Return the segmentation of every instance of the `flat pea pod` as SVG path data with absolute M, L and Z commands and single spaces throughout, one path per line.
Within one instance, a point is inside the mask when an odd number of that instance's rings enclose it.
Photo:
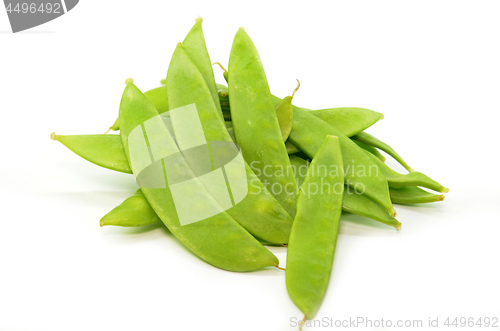
M 393 227 L 398 230 L 402 227 L 401 223 L 393 217 L 391 217 L 383 207 L 369 198 L 357 192 L 346 186 L 344 192 L 342 203 L 342 209 L 347 212 L 355 214 L 372 219 L 379 222 Z M 301 187 L 307 173 L 307 170 L 309 166 L 309 162 L 295 155 L 290 155 L 290 159 L 299 188 Z M 393 191 L 390 189 L 391 195 Z
M 300 82 L 297 78 L 298 85 L 291 95 L 284 98 L 275 106 L 276 113 L 280 127 L 282 138 L 284 142 L 287 140 L 292 128 L 293 120 L 293 116 L 292 101 L 295 94 L 300 86 Z
M 397 188 L 401 188 L 407 186 L 419 186 L 427 188 L 441 193 L 446 193 L 450 190 L 442 185 L 421 172 L 414 171 L 407 174 L 401 174 L 393 170 L 375 156 L 369 152 L 365 151 L 367 154 L 378 167 L 385 176 L 390 187 Z
M 442 201 L 445 199 L 444 195 L 437 195 L 426 191 L 418 187 L 414 186 L 406 186 L 401 188 L 390 188 L 390 193 L 391 199 L 393 203 L 402 204 L 407 204 L 428 203 Z
M 161 221 L 153 210 L 140 189 L 138 189 L 134 194 L 125 200 L 118 206 L 113 209 L 100 220 L 100 226 L 110 226 L 133 227 L 145 226 L 157 223 Z
M 233 125 L 236 141 L 241 148 L 244 158 L 256 173 L 260 180 L 265 183 L 269 183 L 270 192 L 293 218 L 295 216 L 297 196 L 296 182 L 290 169 L 290 162 L 281 135 L 279 124 L 262 63 L 256 48 L 252 41 L 244 29 L 240 28 L 236 34 L 232 45 L 229 62 L 229 80 L 228 84 Z
M 357 144 L 360 147 L 374 155 L 383 162 L 385 161 L 385 157 L 379 152 L 377 148 L 373 147 L 374 146 L 367 145 L 359 141 L 355 140 L 351 138 L 351 140 Z
M 310 110 L 303 108 L 304 109 L 312 112 L 316 116 L 328 123 L 335 126 L 339 130 L 349 137 L 365 130 L 380 120 L 384 118 L 383 114 L 369 109 L 354 107 L 340 107 L 336 108 L 331 108 L 316 110 Z
M 286 284 L 289 295 L 294 303 L 304 314 L 304 320 L 314 318 L 321 304 L 326 293 L 332 268 L 342 208 L 342 198 L 344 185 L 343 164 L 339 141 L 337 137 L 327 136 L 324 142 L 317 152 L 311 163 L 305 180 L 299 194 L 297 210 L 297 214 L 293 224 L 287 251 Z M 338 170 L 338 174 L 331 174 L 330 170 L 333 165 Z M 323 166 L 325 170 L 321 172 Z M 321 190 L 317 190 L 318 186 Z
M 334 135 L 338 137 L 340 141 L 344 164 L 346 168 L 344 171 L 346 184 L 355 190 L 362 191 L 365 195 L 381 205 L 389 212 L 389 215 L 394 216 L 396 213 L 391 203 L 387 181 L 383 173 L 379 171 L 371 171 L 375 166 L 367 154 L 372 155 L 359 147 L 345 135 L 333 126 L 304 110 L 294 106 L 294 110 L 293 127 L 289 139 L 297 147 L 311 158 L 315 156 L 326 136 L 330 135 Z
M 278 259 L 255 239 L 225 212 L 219 214 L 197 222 L 181 226 L 171 192 L 168 183 L 168 179 L 164 177 L 166 188 L 149 188 L 141 187 L 142 192 L 158 216 L 172 233 L 187 247 L 195 254 L 210 264 L 222 269 L 233 271 L 249 271 L 279 264 Z M 120 106 L 120 133 L 127 157 L 130 161 L 128 137 L 132 130 L 139 126 L 144 126 L 147 133 L 146 121 L 157 119 L 158 112 L 151 103 L 129 79 L 123 94 Z M 156 148 L 161 141 L 161 148 L 175 150 L 176 146 L 166 127 L 158 126 L 156 134 L 148 136 L 148 145 Z M 204 189 L 197 180 L 193 180 L 193 195 L 193 202 L 200 196 L 205 197 Z M 164 162 L 162 162 L 163 170 L 165 172 Z M 199 208 L 194 204 L 192 208 Z
M 206 45 L 202 28 L 203 18 L 198 17 L 195 24 L 189 32 L 182 43 L 185 51 L 202 75 L 211 94 L 214 104 L 221 119 L 223 119 L 223 116 L 219 99 L 219 94 L 216 85 L 212 65 Z
M 360 132 L 353 136 L 352 135 L 352 139 L 363 143 L 367 145 L 372 146 L 381 150 L 385 152 L 395 159 L 399 163 L 404 167 L 407 171 L 412 172 L 414 171 L 403 159 L 392 147 L 373 136 L 365 132 Z
M 170 109 L 174 109 L 195 103 L 204 137 L 209 142 L 232 141 L 224 122 L 218 116 L 206 85 L 199 71 L 183 49 L 182 45 L 178 45 L 171 60 L 167 77 L 167 90 Z M 249 191 L 245 198 L 227 211 L 234 219 L 253 235 L 266 241 L 281 244 L 287 243 L 293 219 L 271 194 L 267 192 L 264 186 L 245 162 L 245 173 Z M 178 144 L 181 148 L 189 146 L 192 136 L 180 135 L 177 139 Z
M 52 132 L 51 139 L 59 141 L 65 146 L 76 154 L 89 161 L 99 166 L 116 171 L 127 173 L 132 173 L 123 146 L 120 136 L 118 135 L 99 134 L 95 135 L 58 135 Z

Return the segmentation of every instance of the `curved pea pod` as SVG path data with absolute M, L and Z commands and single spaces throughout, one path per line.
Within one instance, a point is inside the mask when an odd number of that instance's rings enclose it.
M 179 213 L 183 210 L 176 207 L 169 181 L 170 176 L 164 176 L 167 171 L 165 157 L 179 151 L 168 130 L 159 116 L 157 111 L 151 103 L 129 79 L 122 97 L 120 108 L 120 133 L 125 151 L 129 160 L 133 157 L 131 164 L 135 176 L 140 175 L 142 165 L 158 163 L 163 171 L 162 180 L 156 183 L 161 187 L 154 188 L 141 186 L 141 190 L 155 212 L 172 233 L 190 250 L 208 263 L 222 269 L 233 271 L 250 271 L 269 266 L 274 266 L 279 263 L 278 259 L 264 247 L 224 211 L 199 221 L 182 225 Z M 218 206 L 210 201 L 210 197 L 197 178 L 192 178 L 184 188 L 185 193 L 189 192 L 192 204 L 191 210 L 205 213 L 208 204 L 214 208 Z M 189 168 L 180 157 L 178 162 L 170 171 L 192 176 Z M 146 153 L 151 149 L 150 160 L 136 157 L 141 153 Z M 133 147 L 131 155 L 130 146 L 138 146 L 138 144 L 147 144 L 146 150 Z M 129 145 L 129 138 L 132 133 L 133 145 Z M 142 127 L 143 138 L 140 137 Z
M 121 139 L 119 135 L 107 135 L 103 134 L 93 135 L 57 135 L 52 132 L 51 138 L 60 142 L 74 153 L 91 162 L 102 167 L 113 170 L 126 173 L 132 173 L 123 146 Z
M 365 132 L 360 132 L 355 135 L 351 138 L 357 141 L 361 142 L 367 145 L 375 147 L 385 152 L 395 159 L 399 163 L 407 170 L 410 172 L 414 171 L 402 158 L 395 150 L 385 143 L 381 141 L 375 137 Z
M 393 170 L 371 153 L 367 152 L 366 153 L 378 167 L 385 176 L 386 177 L 390 187 L 397 188 L 401 188 L 407 186 L 419 186 L 427 188 L 441 193 L 445 193 L 449 192 L 449 189 L 443 186 L 434 180 L 422 173 L 414 171 L 407 174 L 401 174 Z
M 290 135 L 289 140 L 312 159 L 316 153 L 327 135 L 334 135 L 339 138 L 345 167 L 344 172 L 346 177 L 345 181 L 347 185 L 358 191 L 363 191 L 365 195 L 381 205 L 388 211 L 391 216 L 396 215 L 390 199 L 387 180 L 381 171 L 373 171 L 373 168 L 378 169 L 367 155 L 370 154 L 359 147 L 345 135 L 333 126 L 304 110 L 294 106 L 293 108 L 294 114 L 292 131 Z
M 383 162 L 385 161 L 385 158 L 375 147 L 367 145 L 359 141 L 355 140 L 351 138 L 351 140 L 352 140 L 360 147 L 374 155 Z
M 398 230 L 401 228 L 401 223 L 393 217 L 391 217 L 383 207 L 367 197 L 347 187 L 344 190 L 342 205 L 342 210 L 355 214 L 372 219 L 379 222 L 393 227 Z M 295 155 L 290 155 L 290 159 L 299 188 L 301 187 L 309 166 L 309 162 Z M 391 197 L 392 199 L 392 191 L 390 188 Z
M 236 34 L 232 45 L 229 62 L 229 81 L 228 85 L 230 98 L 231 114 L 236 141 L 241 148 L 245 160 L 252 168 L 261 181 L 269 184 L 270 192 L 293 218 L 295 216 L 297 196 L 296 182 L 290 169 L 290 162 L 282 138 L 279 124 L 262 63 L 254 44 L 244 29 L 240 28 Z
M 174 109 L 194 104 L 196 108 L 196 113 L 203 136 L 202 140 L 210 142 L 210 146 L 215 146 L 215 142 L 232 142 L 230 135 L 226 129 L 225 124 L 217 115 L 216 110 L 210 97 L 208 89 L 197 68 L 184 51 L 182 45 L 178 45 L 172 58 L 167 77 L 169 108 Z M 293 219 L 270 193 L 266 189 L 248 165 L 242 160 L 245 170 L 242 176 L 248 185 L 248 194 L 231 208 L 226 211 L 248 231 L 253 235 L 266 241 L 281 244 L 287 243 Z M 186 121 L 179 117 L 172 117 L 173 123 L 186 123 L 185 127 L 189 129 L 189 135 L 177 130 L 180 126 L 173 125 L 174 131 L 180 134 L 175 138 L 181 149 L 190 146 L 194 140 L 193 133 L 195 126 L 193 121 Z
M 200 72 L 204 79 L 212 97 L 215 106 L 221 119 L 223 119 L 223 116 L 219 99 L 219 96 L 215 81 L 212 65 L 206 45 L 202 27 L 203 18 L 198 17 L 195 24 L 189 32 L 182 43 L 185 51 L 196 66 Z
M 426 191 L 418 187 L 414 186 L 408 186 L 400 188 L 390 188 L 390 193 L 391 199 L 393 203 L 402 204 L 428 203 L 442 201 L 445 199 L 444 195 L 437 195 Z
M 125 200 L 102 218 L 100 221 L 100 226 L 109 226 L 134 227 L 149 225 L 160 222 L 162 222 L 151 207 L 140 189 L 131 196 Z
M 313 159 L 299 194 L 297 210 L 297 214 L 293 224 L 287 251 L 286 284 L 289 295 L 294 303 L 304 314 L 304 320 L 314 318 L 321 304 L 326 293 L 332 268 L 342 208 L 342 199 L 344 183 L 342 156 L 338 137 L 327 136 L 324 142 Z M 339 170 L 336 175 L 331 174 L 330 170 L 333 165 Z M 325 167 L 323 172 L 321 167 Z
M 293 115 L 292 102 L 294 95 L 300 87 L 300 83 L 297 79 L 298 85 L 291 95 L 284 98 L 275 106 L 276 113 L 278 120 L 282 137 L 285 143 L 291 131 L 293 122 Z

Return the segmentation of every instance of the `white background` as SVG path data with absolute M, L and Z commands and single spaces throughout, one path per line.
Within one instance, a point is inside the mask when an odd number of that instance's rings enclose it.
M 303 317 L 287 295 L 284 272 L 272 269 L 249 273 L 232 273 L 213 268 L 194 256 L 160 225 L 137 229 L 99 228 L 99 219 L 137 189 L 133 177 L 93 166 L 48 137 L 50 133 L 67 134 L 103 133 L 116 119 L 125 78 L 132 77 L 143 91 L 160 85 L 177 42 L 182 41 L 198 15 L 203 16 L 205 36 L 212 60 L 227 64 L 232 39 L 239 26 L 244 26 L 259 50 L 272 92 L 282 96 L 290 94 L 298 77 L 302 84 L 294 103 L 310 108 L 345 106 L 365 107 L 384 113 L 386 118 L 368 130 L 394 147 L 414 169 L 424 172 L 451 189 L 444 202 L 429 205 L 396 207 L 403 229 L 399 231 L 353 215 L 343 217 L 330 287 L 317 317 L 340 319 L 362 317 L 394 320 L 439 318 L 441 326 L 446 317 L 500 317 L 500 206 L 498 139 L 500 72 L 500 1 L 332 1 L 316 2 L 226 1 L 83 1 L 65 16 L 22 33 L 11 34 L 5 10 L 0 10 L 1 71 L 0 190 L 0 331 L 85 330 L 294 330 L 289 319 Z M 285 267 L 286 248 L 271 248 Z M 223 82 L 221 70 L 214 68 L 218 82 Z

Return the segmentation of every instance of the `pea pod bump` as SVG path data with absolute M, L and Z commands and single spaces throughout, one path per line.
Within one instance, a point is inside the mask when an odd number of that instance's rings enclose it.
M 290 163 L 281 134 L 279 124 L 262 63 L 254 44 L 244 29 L 240 28 L 234 38 L 229 61 L 229 80 L 228 84 L 231 110 L 231 115 L 236 141 L 241 148 L 243 156 L 262 182 L 269 183 L 268 187 L 270 192 L 281 204 L 291 216 L 295 216 L 297 196 L 296 182 L 290 169 Z
M 208 263 L 222 269 L 233 271 L 249 271 L 279 264 L 279 260 L 246 231 L 230 216 L 225 211 L 200 221 L 185 225 L 181 225 L 167 177 L 165 175 L 165 187 L 155 188 L 141 187 L 142 192 L 157 215 L 174 235 L 187 247 L 194 253 Z M 151 161 L 164 155 L 163 153 L 178 153 L 178 149 L 167 128 L 162 126 L 157 111 L 151 103 L 131 81 L 127 79 L 127 85 L 123 94 L 120 106 L 120 133 L 127 157 L 130 161 L 129 137 L 131 133 L 140 134 L 140 131 L 134 129 L 142 127 L 147 134 L 147 144 L 154 152 Z M 190 189 L 192 201 L 209 201 L 210 196 L 204 189 L 197 179 L 192 179 L 186 189 Z M 178 169 L 184 173 L 189 173 L 189 167 L 179 159 Z M 207 208 L 205 204 L 195 204 L 191 207 L 203 212 Z M 160 162 L 165 172 L 165 162 L 163 158 L 155 162 Z M 138 169 L 134 170 L 134 162 L 131 162 L 133 172 L 137 176 Z
M 321 304 L 326 293 L 332 268 L 342 206 L 342 199 L 344 184 L 343 164 L 340 144 L 338 138 L 333 136 L 327 136 L 312 161 L 305 180 L 301 188 L 298 200 L 297 214 L 293 224 L 288 247 L 286 273 L 286 284 L 289 295 L 294 303 L 304 314 L 304 320 L 314 318 Z M 330 170 L 335 165 L 336 171 Z M 324 191 L 320 193 L 317 188 Z

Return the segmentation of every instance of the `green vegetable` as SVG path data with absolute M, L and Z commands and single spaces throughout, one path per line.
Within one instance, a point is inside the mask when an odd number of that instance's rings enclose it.
M 279 124 L 260 57 L 252 41 L 241 27 L 234 38 L 229 61 L 229 81 L 228 85 L 230 98 L 232 120 L 236 141 L 241 148 L 244 158 L 252 168 L 263 183 L 269 183 L 268 190 L 281 204 L 290 215 L 294 218 L 296 209 L 297 189 L 296 183 L 290 168 L 290 162 L 282 138 Z
M 301 188 L 298 200 L 297 214 L 291 231 L 287 255 L 286 284 L 288 292 L 293 302 L 304 314 L 304 320 L 314 318 L 321 304 L 326 293 L 332 268 L 341 212 L 344 179 L 341 149 L 338 137 L 327 136 L 324 142 L 317 152 L 311 163 L 307 176 Z M 338 173 L 334 174 L 329 170 L 331 166 L 336 166 Z M 325 165 L 327 170 L 320 171 Z
M 234 271 L 249 271 L 259 269 L 268 266 L 273 266 L 279 263 L 278 259 L 247 232 L 231 217 L 227 213 L 223 212 L 201 221 L 182 226 L 178 218 L 169 186 L 167 184 L 165 188 L 149 188 L 141 187 L 143 193 L 158 216 L 173 234 L 187 247 L 206 262 L 222 269 Z M 128 138 L 133 129 L 158 115 L 157 111 L 151 103 L 129 80 L 123 94 L 120 106 L 120 129 L 122 140 L 127 156 L 130 162 Z M 164 142 L 162 146 L 173 151 L 177 148 L 167 129 L 158 125 L 158 130 L 163 130 L 156 135 L 156 140 L 149 139 L 149 145 L 154 146 L 160 141 Z M 200 198 L 206 198 L 207 194 L 202 185 L 197 180 L 193 180 L 193 199 Z M 180 165 L 182 169 L 188 170 L 188 165 Z M 176 53 L 180 50 L 182 46 L 177 46 Z

